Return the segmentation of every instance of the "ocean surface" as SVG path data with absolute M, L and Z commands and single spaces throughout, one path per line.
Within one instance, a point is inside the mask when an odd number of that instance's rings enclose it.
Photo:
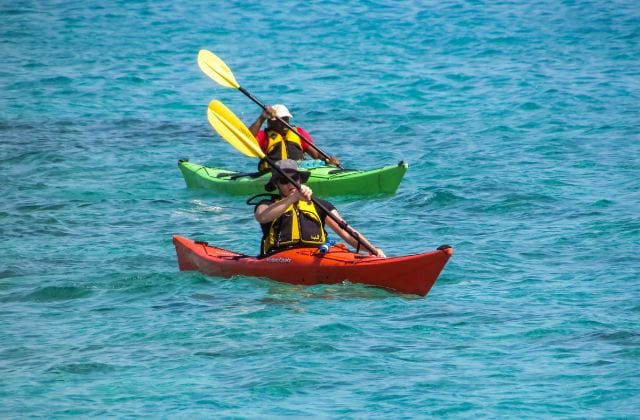
M 637 1 L 322 1 L 57 1 L 0 1 L 0 418 L 51 417 L 422 418 L 426 417 L 545 418 L 640 418 L 640 8 Z M 304 287 L 247 277 L 226 279 L 179 271 L 171 236 L 178 234 L 246 253 L 258 253 L 260 232 L 245 198 L 187 189 L 177 166 L 178 159 L 244 171 L 254 170 L 256 161 L 239 153 L 212 130 L 205 117 L 209 100 L 220 99 L 249 125 L 261 109 L 235 89 L 222 88 L 199 71 L 195 57 L 205 47 L 224 59 L 241 85 L 266 104 L 286 103 L 296 123 L 309 131 L 323 150 L 340 157 L 345 166 L 366 169 L 407 161 L 411 166 L 395 195 L 332 198 L 344 218 L 390 256 L 422 252 L 447 243 L 456 251 L 426 299 L 352 284 Z

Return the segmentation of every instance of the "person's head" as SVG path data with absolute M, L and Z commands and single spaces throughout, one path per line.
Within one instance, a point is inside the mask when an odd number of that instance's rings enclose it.
M 277 104 L 272 106 L 276 113 L 276 116 L 289 123 L 292 116 L 288 109 L 285 105 L 281 104 Z M 274 118 L 270 118 L 268 122 L 268 127 L 277 131 L 281 131 L 285 132 L 289 129 L 286 125 L 281 123 L 278 119 Z
M 300 184 L 306 183 L 311 173 L 307 171 L 299 171 L 296 161 L 289 159 L 283 159 L 274 164 L 296 182 Z M 277 188 L 282 195 L 288 195 L 293 185 L 275 169 L 272 168 L 272 174 L 270 180 L 265 186 L 265 190 L 270 192 L 275 190 Z

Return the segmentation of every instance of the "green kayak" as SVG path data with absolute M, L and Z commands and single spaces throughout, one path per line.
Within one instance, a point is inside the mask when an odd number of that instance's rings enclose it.
M 382 193 L 391 194 L 395 193 L 408 167 L 407 163 L 401 160 L 398 164 L 370 170 L 361 170 L 341 169 L 331 166 L 323 166 L 308 168 L 300 168 L 311 172 L 307 185 L 312 189 L 315 195 L 322 197 L 340 195 L 364 195 Z M 180 160 L 178 164 L 188 188 L 203 188 L 233 195 L 251 195 L 265 192 L 264 187 L 270 177 L 270 173 L 261 174 L 257 173 L 241 173 L 219 168 L 208 167 L 192 163 L 186 160 Z

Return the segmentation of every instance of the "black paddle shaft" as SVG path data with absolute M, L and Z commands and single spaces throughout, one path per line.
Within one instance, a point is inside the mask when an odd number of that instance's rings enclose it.
M 312 141 L 308 139 L 292 126 L 281 118 L 276 116 L 276 119 L 282 123 L 295 133 L 306 143 L 314 149 L 323 156 L 327 160 L 331 159 L 329 155 L 315 145 Z M 267 106 L 261 102 L 254 96 L 240 85 L 237 89 L 244 94 L 263 109 L 263 110 L 267 111 Z M 339 164 L 335 165 L 341 169 L 345 169 Z
M 328 210 L 324 205 L 320 203 L 312 197 L 311 199 L 313 203 L 321 209 L 343 229 L 357 241 L 359 245 L 364 246 L 372 255 L 377 255 L 377 250 L 362 241 L 359 234 L 350 227 L 345 221 L 340 219 Z M 301 185 L 293 180 L 292 178 L 276 165 L 274 161 L 265 155 L 265 159 L 274 171 L 274 169 L 290 183 L 300 190 Z

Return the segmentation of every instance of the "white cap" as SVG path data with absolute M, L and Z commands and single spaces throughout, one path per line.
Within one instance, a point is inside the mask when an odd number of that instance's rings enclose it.
M 276 111 L 276 116 L 280 118 L 284 118 L 287 117 L 292 118 L 292 116 L 288 109 L 285 105 L 280 104 L 276 104 L 271 107 Z

